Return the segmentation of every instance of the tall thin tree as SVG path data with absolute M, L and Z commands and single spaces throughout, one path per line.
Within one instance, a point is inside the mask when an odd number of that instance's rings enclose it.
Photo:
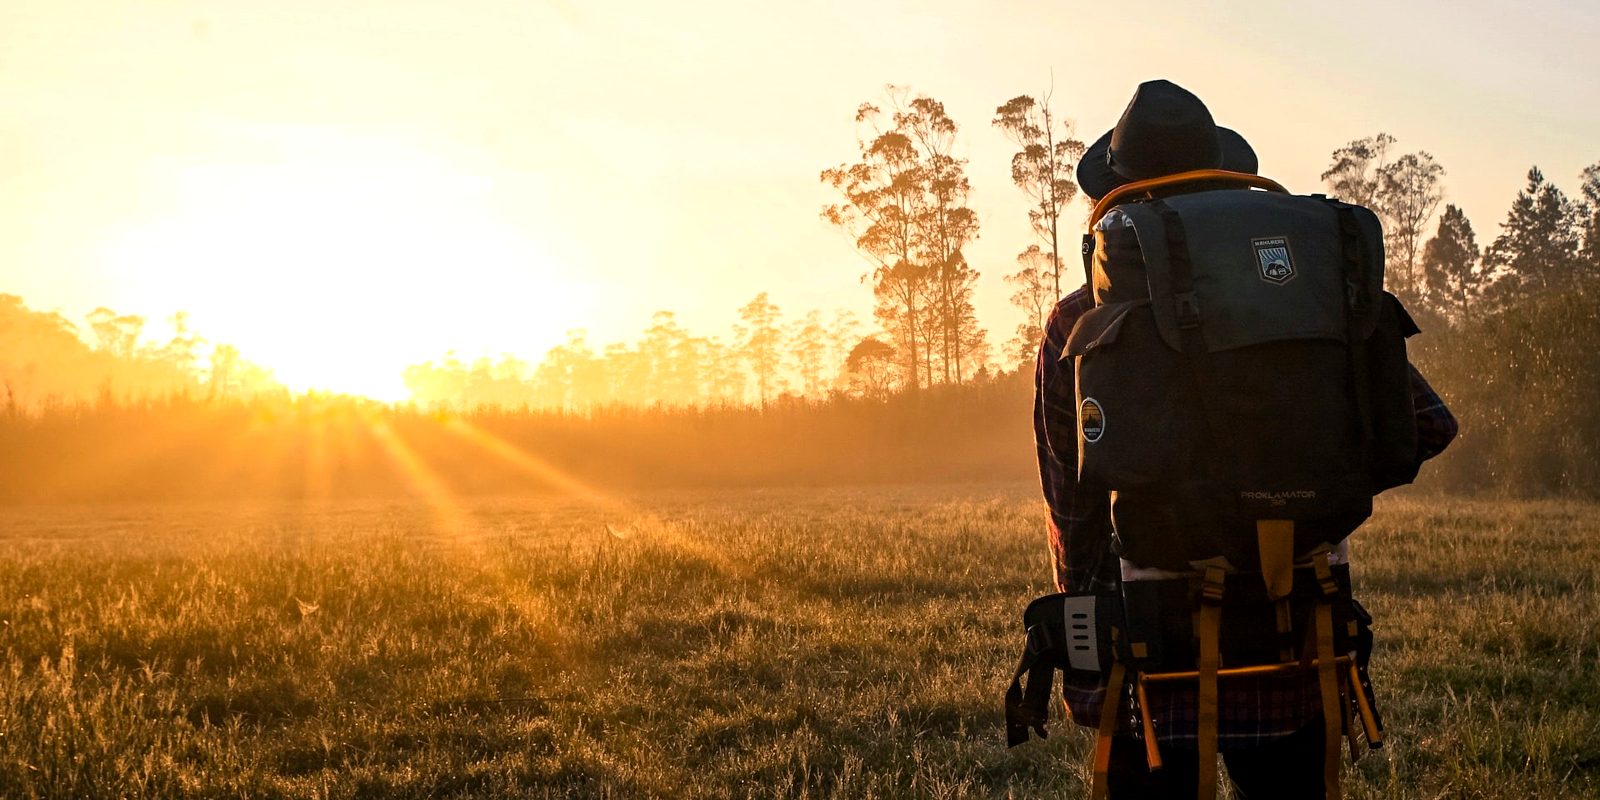
M 775 393 L 781 360 L 781 349 L 782 338 L 780 309 L 770 301 L 766 292 L 761 292 L 738 311 L 743 322 L 740 349 L 756 380 L 759 404 L 764 408 Z
M 935 332 L 944 382 L 962 382 L 965 377 L 963 367 L 964 342 L 972 326 L 965 321 L 972 317 L 970 295 L 977 276 L 962 254 L 963 247 L 978 236 L 978 217 L 967 204 L 971 184 L 965 174 L 966 160 L 953 155 L 958 127 L 940 102 L 922 95 L 896 108 L 895 124 L 912 138 L 920 152 L 923 195 L 916 219 L 919 257 L 933 275 L 935 323 L 928 330 Z
M 913 390 L 923 385 L 919 328 L 930 270 L 919 259 L 919 216 L 923 198 L 922 163 L 914 140 L 896 125 L 886 127 L 884 111 L 872 103 L 862 103 L 856 114 L 859 161 L 821 171 L 821 180 L 840 193 L 843 202 L 823 207 L 822 219 L 851 233 L 857 247 L 873 265 L 871 276 L 875 300 L 874 314 L 899 346 L 893 348 L 905 373 L 905 385 Z M 891 98 L 900 90 L 890 87 Z
M 1396 293 L 1404 296 L 1415 297 L 1421 289 L 1417 263 L 1426 224 L 1433 216 L 1443 196 L 1440 180 L 1445 171 L 1426 150 L 1401 156 L 1377 170 L 1379 187 L 1375 204 L 1386 222 L 1385 231 L 1387 257 L 1390 275 L 1395 278 Z
M 1026 95 L 1018 96 L 997 107 L 992 123 L 1021 149 L 1012 156 L 1011 171 L 1012 180 L 1032 201 L 1029 218 L 1034 231 L 1048 248 L 1047 254 L 1051 261 L 1052 288 L 1056 297 L 1060 297 L 1062 263 L 1059 246 L 1059 224 L 1062 210 L 1078 193 L 1073 172 L 1085 149 L 1084 143 L 1073 136 L 1070 122 L 1062 120 L 1059 126 L 1050 105 L 1051 95 L 1048 91 L 1040 101 Z

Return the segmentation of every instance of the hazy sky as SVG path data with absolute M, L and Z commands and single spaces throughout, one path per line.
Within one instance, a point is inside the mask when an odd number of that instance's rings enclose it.
M 833 199 L 817 173 L 855 155 L 853 109 L 892 81 L 942 100 L 959 125 L 983 230 L 967 257 L 982 274 L 977 304 L 998 345 L 1016 324 L 1000 279 L 1029 240 L 1024 201 L 1009 181 L 1010 143 L 989 125 L 997 104 L 1054 85 L 1054 103 L 1088 141 L 1113 124 L 1138 81 L 1166 76 L 1202 96 L 1218 120 L 1251 140 L 1265 173 L 1308 193 L 1337 145 L 1382 130 L 1399 137 L 1399 150 L 1428 149 L 1446 168 L 1447 199 L 1464 207 L 1484 244 L 1492 239 L 1530 164 L 1573 193 L 1579 169 L 1600 159 L 1600 3 L 1282 3 L 882 3 L 294 2 L 0 0 L 0 290 L 76 317 L 100 305 L 157 319 L 186 308 L 201 331 L 234 344 L 293 383 L 394 395 L 401 366 L 456 348 L 466 354 L 511 351 L 536 358 L 569 328 L 588 327 L 596 344 L 635 336 L 655 309 L 673 309 L 697 333 L 722 333 L 748 298 L 764 290 L 788 313 L 848 307 L 869 318 L 866 262 L 816 212 Z

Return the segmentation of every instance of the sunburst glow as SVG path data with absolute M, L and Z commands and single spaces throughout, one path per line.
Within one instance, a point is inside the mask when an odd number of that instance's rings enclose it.
M 590 289 L 554 263 L 532 234 L 539 220 L 509 219 L 495 203 L 495 181 L 416 150 L 322 133 L 275 134 L 274 144 L 289 143 L 279 159 L 185 166 L 178 203 L 158 219 L 126 229 L 107 244 L 105 260 L 119 296 L 142 296 L 139 306 L 189 308 L 197 327 L 270 368 L 291 390 L 331 390 L 393 401 L 407 396 L 401 377 L 404 368 L 455 349 L 468 356 L 506 351 L 537 352 L 559 341 L 563 330 L 580 324 L 592 301 Z

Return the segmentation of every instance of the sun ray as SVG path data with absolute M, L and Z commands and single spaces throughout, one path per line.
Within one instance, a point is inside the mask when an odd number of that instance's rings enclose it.
M 401 470 L 412 492 L 428 505 L 438 527 L 453 547 L 445 549 L 445 553 L 456 558 L 458 568 L 470 571 L 486 581 L 492 592 L 492 600 L 513 612 L 521 622 L 541 631 L 541 638 L 558 655 L 570 653 L 576 645 L 555 633 L 556 627 L 547 624 L 551 613 L 550 605 L 529 586 L 526 575 L 514 571 L 506 556 L 487 546 L 475 524 L 441 477 L 381 416 L 368 415 L 365 421 L 384 454 Z
M 444 481 L 393 429 L 384 417 L 373 414 L 366 416 L 365 423 L 374 440 L 391 463 L 398 467 L 410 493 L 424 502 L 428 507 L 440 532 L 454 539 L 463 539 L 471 530 L 468 517 Z
M 446 430 L 479 447 L 516 468 L 523 473 L 544 483 L 571 497 L 598 506 L 620 510 L 630 510 L 627 502 L 578 480 L 550 463 L 458 417 L 450 417 L 443 422 Z
M 314 407 L 309 410 L 309 418 L 306 423 L 302 491 L 303 504 L 320 508 L 327 506 L 332 494 L 332 485 L 330 443 L 328 414 L 326 408 Z
M 592 486 L 574 477 L 547 461 L 461 418 L 452 416 L 443 421 L 444 428 L 509 464 L 526 474 L 557 489 L 568 496 L 604 509 L 628 520 L 627 526 L 630 531 L 648 534 L 651 542 L 674 548 L 716 565 L 730 574 L 743 574 L 748 569 L 730 560 L 725 553 L 687 532 L 679 525 L 650 512 L 641 511 L 635 503 Z M 608 526 L 608 533 L 616 534 Z

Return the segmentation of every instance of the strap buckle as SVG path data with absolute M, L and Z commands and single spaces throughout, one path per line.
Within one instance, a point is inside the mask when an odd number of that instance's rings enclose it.
M 1200 323 L 1200 307 L 1197 295 L 1193 290 L 1175 294 L 1175 302 L 1179 326 L 1183 329 L 1191 329 L 1197 327 Z
M 1330 599 L 1336 597 L 1339 591 L 1337 583 L 1332 574 L 1331 567 L 1331 561 L 1328 551 L 1324 550 L 1315 555 L 1313 561 L 1314 573 L 1323 596 Z
M 1223 599 L 1225 584 L 1225 572 L 1221 567 L 1211 566 L 1205 569 L 1201 593 L 1201 602 L 1208 605 L 1219 605 Z

